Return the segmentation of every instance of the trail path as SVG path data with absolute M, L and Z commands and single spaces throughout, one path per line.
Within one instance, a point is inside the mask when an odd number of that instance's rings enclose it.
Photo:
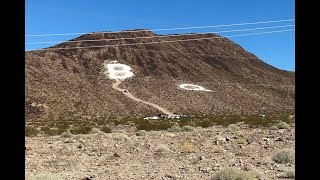
M 150 102 L 145 101 L 135 97 L 127 90 L 120 88 L 119 87 L 119 86 L 122 82 L 122 80 L 118 79 L 116 79 L 116 82 L 112 85 L 112 89 L 113 88 L 118 91 L 122 92 L 124 95 L 133 100 L 139 102 L 141 102 L 148 105 L 153 107 L 159 110 L 170 117 L 171 115 L 172 117 L 173 113 L 162 107 Z

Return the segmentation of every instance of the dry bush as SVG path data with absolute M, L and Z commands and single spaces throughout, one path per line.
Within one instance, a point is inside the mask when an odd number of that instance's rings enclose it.
M 196 144 L 195 143 L 187 142 L 183 142 L 180 146 L 180 151 L 183 153 L 195 153 L 197 150 L 198 149 Z
M 212 180 L 255 180 L 256 178 L 251 173 L 234 168 L 226 168 L 224 169 L 223 169 L 218 172 L 213 176 Z
M 143 130 L 141 130 L 137 132 L 136 135 L 139 136 L 145 136 L 147 133 L 147 131 Z
M 287 163 L 294 164 L 295 160 L 295 151 L 290 149 L 286 149 L 281 151 L 280 151 L 273 156 L 272 159 L 274 161 L 278 163 Z
M 106 126 L 102 126 L 101 131 L 105 132 L 106 133 L 112 133 L 112 129 L 110 127 Z
M 155 148 L 155 152 L 154 152 L 156 156 L 160 157 L 165 155 L 171 150 L 164 144 L 160 144 Z
M 230 132 L 235 132 L 240 130 L 240 129 L 237 125 L 233 124 L 229 124 L 227 127 L 227 131 Z
M 63 133 L 59 136 L 62 138 L 69 138 L 73 137 L 73 134 L 70 132 L 68 131 Z
M 111 137 L 115 140 L 128 140 L 129 138 L 127 134 L 121 133 L 117 133 L 113 135 L 115 136 Z
M 194 128 L 193 127 L 189 125 L 186 125 L 182 127 L 183 132 L 184 131 L 186 131 L 191 132 L 189 131 L 194 131 Z
M 40 132 L 37 130 L 38 129 L 32 126 L 27 126 L 29 125 L 25 126 L 25 136 L 29 137 L 33 137 L 38 136 L 36 135 Z
M 172 132 L 178 132 L 182 131 L 181 127 L 177 126 L 178 125 L 173 125 L 173 126 L 167 129 L 167 131 Z
M 280 174 L 279 178 L 286 178 L 291 179 L 295 179 L 295 171 L 288 171 L 284 172 L 281 176 Z
M 92 134 L 98 134 L 102 132 L 100 129 L 96 128 L 92 128 L 91 133 Z
M 58 178 L 51 174 L 47 174 L 44 173 L 40 174 L 33 176 L 29 178 L 26 179 L 28 180 L 58 180 Z
M 280 129 L 288 129 L 291 127 L 285 122 L 281 122 L 277 124 L 277 128 Z

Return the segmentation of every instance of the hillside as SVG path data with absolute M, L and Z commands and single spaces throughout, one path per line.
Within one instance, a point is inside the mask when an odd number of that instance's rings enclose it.
M 123 81 L 120 86 L 136 97 L 158 105 L 176 113 L 217 115 L 222 114 L 288 113 L 294 113 L 295 84 L 294 73 L 278 69 L 265 63 L 254 55 L 228 39 L 215 34 L 193 34 L 193 35 L 153 37 L 158 35 L 150 31 L 144 31 L 128 32 L 124 31 L 117 33 L 99 33 L 82 35 L 70 41 L 93 40 L 93 41 L 71 43 L 67 41 L 49 48 L 67 48 L 65 49 L 51 49 L 40 51 L 30 51 L 25 54 L 25 80 L 26 116 L 27 120 L 41 119 L 50 120 L 74 117 L 82 118 L 89 117 L 125 117 L 129 116 L 142 117 L 159 113 L 155 108 L 128 98 L 118 91 L 112 88 L 115 79 L 109 79 L 104 73 L 104 63 L 114 61 L 131 66 L 134 76 Z M 190 83 L 202 86 L 212 91 L 191 91 L 180 89 L 178 85 Z M 212 38 L 199 40 L 162 43 L 119 46 L 110 46 L 110 45 L 182 40 L 193 38 Z M 145 38 L 95 41 L 100 39 L 131 38 L 134 37 L 147 37 Z M 67 49 L 73 47 L 84 47 L 86 46 L 109 46 L 105 47 Z

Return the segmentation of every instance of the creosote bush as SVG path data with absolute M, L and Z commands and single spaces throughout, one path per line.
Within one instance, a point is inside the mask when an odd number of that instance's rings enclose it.
M 137 132 L 136 135 L 139 136 L 145 136 L 147 133 L 147 131 L 143 130 L 141 130 Z
M 227 131 L 231 132 L 235 132 L 241 129 L 236 125 L 234 124 L 230 124 L 226 127 L 228 128 Z
M 58 180 L 58 178 L 53 175 L 49 174 L 39 174 L 34 176 L 33 176 L 29 178 L 26 179 L 28 180 Z
M 295 177 L 295 171 L 287 171 L 285 172 L 281 175 L 278 177 L 283 178 L 294 179 Z
M 91 133 L 94 134 L 98 134 L 102 132 L 97 128 L 92 128 Z
M 188 142 L 184 142 L 182 143 L 181 143 L 180 147 L 180 151 L 183 153 L 195 153 L 197 150 L 198 149 L 196 144 L 194 143 Z
M 155 149 L 155 153 L 158 154 L 163 154 L 167 152 L 169 152 L 169 148 L 164 144 L 159 144 Z
M 251 173 L 234 168 L 226 168 L 224 169 L 223 169 L 218 172 L 213 176 L 212 180 L 256 180 L 256 178 Z
M 280 129 L 288 129 L 291 127 L 285 122 L 281 122 L 277 124 L 277 128 Z
M 186 131 L 191 132 L 189 131 L 194 131 L 194 128 L 193 127 L 189 125 L 186 125 L 182 127 L 183 132 L 184 131 Z
M 287 163 L 294 164 L 295 160 L 295 151 L 290 149 L 286 149 L 281 151 L 280 151 L 273 156 L 272 159 L 274 161 L 278 163 Z
M 272 126 L 268 129 L 273 130 L 277 130 L 279 128 L 275 125 Z
M 39 132 L 35 127 L 31 126 L 25 126 L 25 136 L 29 137 L 33 137 L 37 136 L 37 135 Z
M 70 132 L 74 134 L 90 134 L 91 130 L 92 130 L 92 126 L 87 125 L 81 126 L 80 125 L 76 127 L 70 129 Z
M 112 138 L 115 140 L 125 140 L 129 139 L 128 135 L 124 133 L 118 133 L 114 134 Z
M 111 128 L 107 126 L 102 126 L 101 131 L 105 132 L 106 133 L 112 133 L 113 132 Z
M 171 126 L 171 127 L 167 129 L 167 131 L 172 132 L 180 132 L 182 130 L 181 127 L 177 126 L 178 125 L 175 125 Z
M 69 138 L 73 137 L 73 134 L 70 132 L 68 131 L 63 133 L 59 136 L 62 138 Z

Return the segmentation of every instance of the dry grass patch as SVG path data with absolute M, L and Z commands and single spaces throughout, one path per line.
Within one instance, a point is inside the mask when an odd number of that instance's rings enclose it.
M 256 180 L 255 176 L 248 172 L 244 171 L 234 168 L 225 168 L 216 173 L 211 180 Z
M 55 176 L 51 174 L 47 174 L 43 173 L 41 174 L 40 174 L 33 176 L 29 178 L 26 179 L 28 180 L 57 180 L 59 179 Z
M 178 125 L 173 125 L 173 126 L 167 129 L 167 131 L 172 132 L 178 132 L 182 131 L 181 127 L 177 126 Z
M 156 156 L 161 157 L 166 155 L 170 150 L 165 144 L 159 144 L 155 149 L 154 153 L 155 153 Z
M 274 161 L 278 163 L 287 163 L 294 164 L 295 160 L 295 151 L 290 149 L 286 149 L 281 151 L 280 151 L 273 156 L 272 159 Z
M 227 127 L 227 130 L 225 131 L 230 132 L 236 132 L 240 130 L 240 129 L 237 125 L 233 124 L 229 124 Z
M 188 142 L 183 142 L 182 144 L 181 142 L 180 148 L 180 152 L 185 153 L 195 153 L 198 149 L 197 145 L 196 143 Z
M 194 128 L 193 127 L 189 125 L 186 125 L 182 127 L 182 130 L 185 131 L 189 132 L 194 131 Z
M 38 135 L 39 131 L 38 129 L 33 126 L 31 126 L 27 125 L 26 127 L 25 125 L 25 136 L 30 137 L 34 137 Z
M 112 138 L 115 140 L 128 140 L 129 138 L 127 134 L 121 133 L 115 133 Z
M 73 137 L 73 134 L 70 132 L 68 131 L 63 133 L 59 136 L 62 138 L 69 138 Z
M 295 171 L 287 171 L 285 172 L 281 175 L 278 177 L 280 178 L 295 179 Z
M 141 130 L 137 132 L 136 135 L 139 136 L 145 136 L 147 133 L 147 131 L 143 130 Z
M 280 129 L 288 129 L 291 127 L 285 122 L 281 122 L 277 124 L 277 128 Z

